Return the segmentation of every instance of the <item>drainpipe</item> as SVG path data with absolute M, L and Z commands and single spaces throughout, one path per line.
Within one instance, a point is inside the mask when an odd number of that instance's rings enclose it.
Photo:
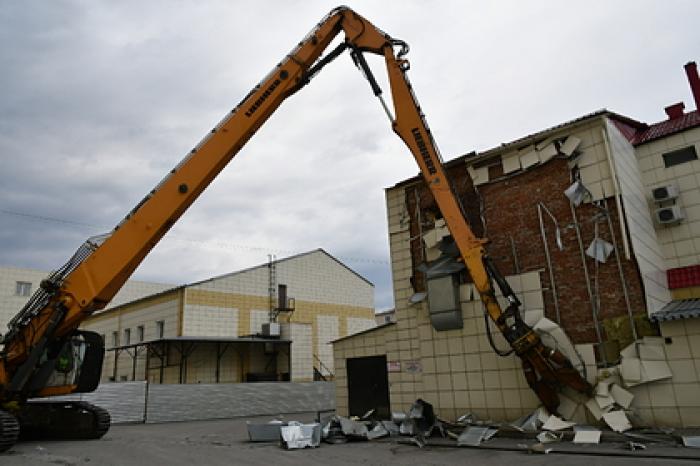
M 592 315 L 598 343 L 599 354 L 604 364 L 607 364 L 607 360 L 604 351 L 602 351 L 602 336 L 598 318 L 598 313 L 595 302 L 593 298 L 593 293 L 591 287 L 590 278 L 587 266 L 583 243 L 580 228 L 573 203 L 570 203 L 570 208 L 573 220 L 573 224 L 575 229 L 580 252 L 584 274 L 584 277 L 591 306 Z
M 544 249 L 550 280 L 553 296 L 557 324 L 561 325 L 561 319 L 558 298 L 551 259 L 547 239 L 543 218 L 542 211 L 543 210 L 547 213 L 555 224 L 556 230 L 557 245 L 561 251 L 562 248 L 559 227 L 557 221 L 553 214 L 549 211 L 543 203 L 539 202 L 537 206 L 541 237 L 543 242 Z
M 621 260 L 619 256 L 617 243 L 610 214 L 608 208 L 607 200 L 604 198 L 604 207 L 606 211 L 606 214 L 609 231 L 611 235 L 618 269 L 620 277 L 623 293 L 625 300 L 628 316 L 633 337 L 635 341 L 639 338 L 636 329 L 628 291 L 622 266 Z M 620 211 L 619 215 L 621 215 Z
M 615 191 L 615 199 L 617 210 L 619 213 L 619 220 L 624 252 L 627 260 L 631 259 L 630 249 L 627 237 L 627 231 L 624 213 L 621 200 L 621 191 L 619 181 L 612 158 L 612 154 L 610 147 L 609 135 L 607 129 L 607 121 L 605 118 L 606 127 L 601 129 L 605 149 L 608 162 Z
M 622 241 L 626 259 L 630 260 L 631 256 L 625 219 L 625 214 L 622 207 L 620 183 L 616 173 L 611 151 L 609 133 L 607 129 L 607 119 L 606 126 L 601 131 L 615 189 L 615 200 L 618 216 Z M 603 200 L 610 232 L 615 250 L 616 259 L 620 276 L 621 283 L 626 305 L 629 321 L 634 340 L 636 341 L 638 336 L 636 330 L 631 305 L 622 267 L 621 260 L 618 253 L 616 238 L 613 229 L 612 221 L 607 206 L 607 200 Z M 686 64 L 686 70 L 690 78 L 690 74 Z M 697 79 L 697 70 L 695 70 L 695 75 Z

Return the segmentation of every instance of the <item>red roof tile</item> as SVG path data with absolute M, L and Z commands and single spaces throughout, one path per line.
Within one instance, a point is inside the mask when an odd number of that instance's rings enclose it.
M 684 114 L 682 117 L 670 120 L 667 120 L 651 125 L 645 130 L 638 132 L 631 141 L 635 145 L 639 145 L 689 129 L 700 125 L 700 112 L 697 110 Z

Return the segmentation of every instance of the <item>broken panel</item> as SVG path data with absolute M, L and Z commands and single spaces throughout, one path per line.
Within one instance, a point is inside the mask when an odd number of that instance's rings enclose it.
M 463 328 L 463 322 L 461 308 L 459 301 L 459 283 L 456 275 L 452 274 L 434 278 L 427 279 L 429 317 L 434 328 L 439 331 L 445 330 L 458 329 Z

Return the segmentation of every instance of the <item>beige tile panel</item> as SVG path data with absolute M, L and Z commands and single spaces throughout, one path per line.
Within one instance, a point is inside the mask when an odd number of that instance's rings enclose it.
M 665 321 L 660 323 L 660 327 L 661 335 L 665 337 L 673 336 L 671 337 L 686 335 L 686 328 L 682 320 L 674 320 L 672 321 Z
M 696 373 L 694 361 L 691 359 L 676 359 L 668 361 L 673 377 L 672 381 L 675 383 L 685 383 L 698 382 L 698 376 Z M 700 391 L 697 395 L 698 399 L 698 406 L 700 406 Z
M 681 419 L 679 409 L 675 407 L 653 407 L 652 410 L 654 421 L 655 427 L 663 427 L 665 426 L 672 427 L 680 425 Z
M 688 428 L 695 428 L 700 427 L 700 407 L 686 407 L 680 410 L 679 409 L 681 420 L 682 426 Z
M 675 396 L 677 406 L 681 408 L 692 407 L 700 408 L 700 383 L 673 383 L 673 389 Z
M 666 382 L 657 382 L 649 384 L 648 388 L 651 406 L 655 408 L 669 407 L 673 407 L 677 406 L 673 385 L 672 383 Z
M 180 295 L 180 290 L 173 290 L 173 291 L 156 296 L 143 299 L 136 302 L 109 309 L 98 314 L 94 314 L 85 320 L 85 324 L 93 322 L 99 322 L 117 316 L 122 316 L 137 312 L 151 307 L 177 299 Z
M 682 335 L 672 337 L 671 343 L 665 343 L 665 349 L 666 355 L 668 360 L 687 359 L 691 359 L 691 355 L 688 337 Z M 680 327 L 684 329 L 683 325 Z

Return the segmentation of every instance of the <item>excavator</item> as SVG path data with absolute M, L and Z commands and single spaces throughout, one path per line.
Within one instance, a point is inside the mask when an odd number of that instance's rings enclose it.
M 392 129 L 403 141 L 413 155 L 459 250 L 459 260 L 465 265 L 489 317 L 521 360 L 528 383 L 548 410 L 555 413 L 559 403 L 558 392 L 564 385 L 589 394 L 592 388 L 561 352 L 545 346 L 537 334 L 521 318 L 519 300 L 486 253 L 487 239 L 476 237 L 467 222 L 462 208 L 446 175 L 442 160 L 408 78 L 408 44 L 388 35 L 348 7 L 342 6 L 334 9 L 318 23 L 306 37 L 234 108 L 204 138 L 163 180 L 140 201 L 109 234 L 88 239 L 66 263 L 42 281 L 40 287 L 8 325 L 9 329 L 0 342 L 0 451 L 7 451 L 20 438 L 100 438 L 109 430 L 110 414 L 100 407 L 84 402 L 51 400 L 51 396 L 93 392 L 99 383 L 105 345 L 99 334 L 79 329 L 80 324 L 90 315 L 106 306 L 150 251 L 218 174 L 285 100 L 307 85 L 317 73 L 346 50 L 366 78 L 390 120 Z M 393 103 L 392 113 L 363 54 L 384 56 Z M 335 48 L 323 55 L 335 37 L 342 32 L 345 38 Z M 494 285 L 508 301 L 505 310 L 498 304 Z

